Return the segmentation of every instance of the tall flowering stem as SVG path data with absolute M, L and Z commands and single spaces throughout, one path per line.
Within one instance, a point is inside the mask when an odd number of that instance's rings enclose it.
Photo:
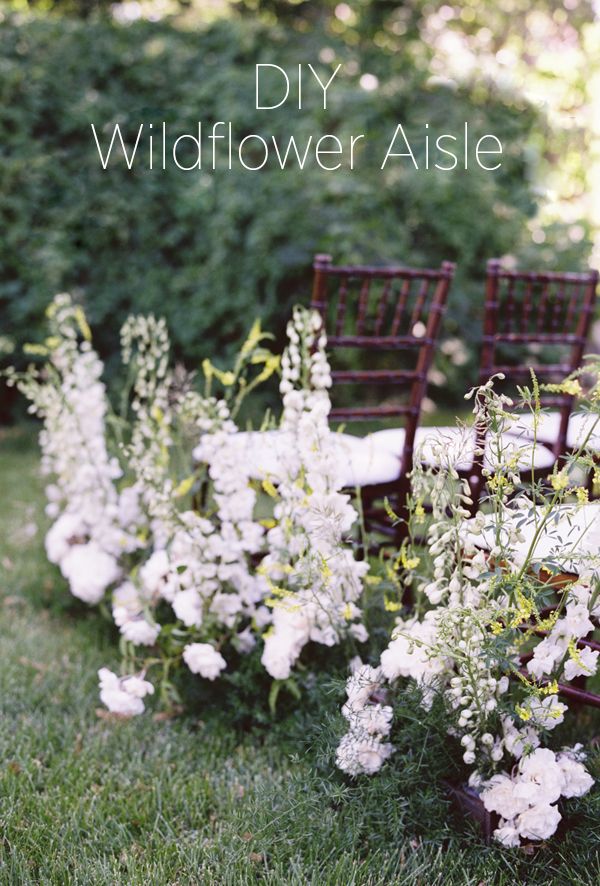
M 9 373 L 9 384 L 15 384 L 30 402 L 30 411 L 43 421 L 39 437 L 42 454 L 42 472 L 51 479 L 46 488 L 48 516 L 54 521 L 46 537 L 46 550 L 50 561 L 59 566 L 74 595 L 89 603 L 98 603 L 106 592 L 120 578 L 129 556 L 140 547 L 139 533 L 144 521 L 136 490 L 124 483 L 117 485 L 123 471 L 113 447 L 112 453 L 107 433 L 107 419 L 111 411 L 102 379 L 103 365 L 92 346 L 90 330 L 81 307 L 75 304 L 68 294 L 56 295 L 47 312 L 49 335 L 43 345 L 28 346 L 28 352 L 43 360 L 42 366 L 31 365 L 24 374 Z
M 267 534 L 268 552 L 260 567 L 270 587 L 269 605 L 273 612 L 272 625 L 266 636 L 262 661 L 269 673 L 277 679 L 287 679 L 304 646 L 310 641 L 332 646 L 347 634 L 362 642 L 368 638 L 358 605 L 369 564 L 356 558 L 348 535 L 359 517 L 348 496 L 343 493 L 333 432 L 329 425 L 331 375 L 326 355 L 326 340 L 319 315 L 296 307 L 287 330 L 289 344 L 282 358 L 282 375 L 280 387 L 283 403 L 281 431 L 285 436 L 286 446 L 277 489 L 267 481 L 265 487 L 274 499 L 274 525 Z

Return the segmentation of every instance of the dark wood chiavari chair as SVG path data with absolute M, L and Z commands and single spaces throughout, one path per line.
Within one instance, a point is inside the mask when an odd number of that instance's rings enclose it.
M 510 384 L 530 384 L 532 367 L 540 383 L 560 383 L 568 375 L 580 367 L 592 317 L 599 274 L 595 269 L 582 273 L 518 272 L 503 269 L 500 260 L 492 259 L 487 264 L 483 337 L 478 382 L 485 383 L 493 374 L 502 373 Z M 554 460 L 561 459 L 569 449 L 569 423 L 574 398 L 565 394 L 541 393 L 541 406 L 554 412 L 543 421 L 540 431 L 540 441 L 551 449 Z M 478 502 L 483 490 L 482 459 L 477 459 L 470 477 L 474 500 Z M 485 435 L 480 429 L 477 448 L 484 449 Z M 518 423 L 514 433 L 525 432 L 526 438 L 528 429 Z
M 406 402 L 400 402 L 397 395 L 391 403 L 369 403 L 359 406 L 352 402 L 337 406 L 334 391 L 331 417 L 333 421 L 356 422 L 368 420 L 404 419 L 404 436 L 394 476 L 381 482 L 377 478 L 362 485 L 362 495 L 366 519 L 372 524 L 376 517 L 375 502 L 386 495 L 392 500 L 398 513 L 402 514 L 409 486 L 407 476 L 412 469 L 415 438 L 435 346 L 454 271 L 454 265 L 446 261 L 436 270 L 392 267 L 334 266 L 329 255 L 317 255 L 314 262 L 314 280 L 312 306 L 322 315 L 332 362 L 332 379 L 335 392 L 342 385 L 366 386 L 368 395 L 379 394 L 383 386 L 394 385 L 396 392 L 405 394 Z M 352 349 L 369 356 L 369 364 L 361 368 L 336 368 L 336 357 L 342 351 Z M 373 355 L 381 357 L 387 352 L 392 354 L 391 364 L 384 368 L 373 368 Z

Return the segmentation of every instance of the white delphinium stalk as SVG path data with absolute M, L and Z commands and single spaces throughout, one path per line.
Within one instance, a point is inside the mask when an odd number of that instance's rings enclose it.
M 135 477 L 135 486 L 152 521 L 153 545 L 161 549 L 166 531 L 162 523 L 168 522 L 172 509 L 171 502 L 174 490 L 169 471 L 169 451 L 171 444 L 171 429 L 173 418 L 169 395 L 172 379 L 169 363 L 170 340 L 164 318 L 137 315 L 128 317 L 121 330 L 122 361 L 129 368 L 132 379 L 132 398 L 133 426 L 130 440 L 126 448 L 127 461 Z
M 343 715 L 348 722 L 348 732 L 342 737 L 336 752 L 336 764 L 343 771 L 353 776 L 361 774 L 375 774 L 393 752 L 393 746 L 384 740 L 390 733 L 393 714 L 392 707 L 381 703 L 377 696 L 384 678 L 381 669 L 366 665 L 358 664 L 349 678 L 346 685 L 347 700 L 342 709 Z
M 135 355 L 135 410 L 137 418 L 130 449 L 132 466 L 150 517 L 155 550 L 139 572 L 140 594 L 157 604 L 161 598 L 171 604 L 174 616 L 192 639 L 218 640 L 220 645 L 229 637 L 240 652 L 249 651 L 254 644 L 248 636 L 268 587 L 263 576 L 257 574 L 252 557 L 260 552 L 264 537 L 264 527 L 253 517 L 257 494 L 251 486 L 248 466 L 235 447 L 237 428 L 226 400 L 188 390 L 179 395 L 170 393 L 171 378 L 167 368 L 168 337 L 163 322 L 134 317 L 123 334 L 127 363 Z M 206 387 L 214 374 L 229 388 L 237 381 L 241 388 L 249 389 L 258 379 L 248 384 L 241 376 L 247 363 L 267 364 L 257 378 L 267 378 L 276 367 L 276 358 L 258 347 L 264 335 L 256 323 L 236 362 L 235 373 L 221 373 L 205 361 Z M 173 454 L 181 439 L 201 439 L 192 452 L 197 468 L 179 483 L 173 480 Z M 212 645 L 191 642 L 182 657 L 192 671 L 213 680 L 220 670 L 196 666 L 197 658 L 188 652 Z M 194 507 L 181 507 L 193 490 L 198 490 Z M 139 631 L 139 623 L 125 629 Z
M 331 431 L 328 424 L 331 376 L 325 353 L 326 341 L 319 315 L 296 307 L 287 330 L 289 344 L 282 358 L 282 378 L 280 386 L 284 408 L 281 429 L 290 445 L 282 457 L 283 463 L 277 489 L 269 489 L 275 499 L 274 516 L 276 524 L 267 534 L 269 551 L 262 563 L 262 570 L 270 583 L 273 624 L 266 634 L 262 663 L 275 679 L 286 679 L 305 645 L 311 641 L 333 646 L 348 632 L 360 640 L 366 639 L 366 631 L 360 620 L 358 604 L 368 564 L 355 558 L 347 537 L 358 516 L 347 495 L 341 493 L 342 483 Z
M 105 387 L 101 380 L 103 365 L 92 346 L 90 331 L 81 307 L 75 305 L 66 293 L 55 297 L 47 312 L 51 333 L 43 346 L 31 346 L 31 351 L 45 357 L 47 361 L 43 371 L 29 370 L 26 374 L 15 379 L 19 388 L 31 402 L 30 411 L 44 420 L 39 439 L 42 451 L 42 472 L 52 479 L 46 490 L 48 499 L 47 514 L 55 520 L 46 537 L 46 548 L 49 559 L 60 567 L 74 595 L 90 603 L 97 603 L 121 574 L 120 558 L 139 548 L 138 529 L 143 520 L 135 490 L 126 488 L 119 492 L 115 482 L 123 475 L 119 463 L 108 451 L 106 422 L 108 407 Z

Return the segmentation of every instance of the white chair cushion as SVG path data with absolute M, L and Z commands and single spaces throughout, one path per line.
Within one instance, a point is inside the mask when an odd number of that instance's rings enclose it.
M 364 438 L 344 433 L 333 433 L 333 441 L 342 470 L 343 484 L 348 487 L 374 485 L 392 482 L 399 478 L 405 433 L 404 429 L 388 429 L 368 435 Z M 285 459 L 292 446 L 292 439 L 289 433 L 276 430 L 257 432 L 241 432 L 235 435 L 235 444 L 239 449 L 239 457 L 249 468 L 251 478 L 261 480 L 268 478 L 275 483 L 282 479 L 285 469 Z M 439 462 L 434 450 L 441 444 L 451 458 L 458 470 L 467 471 L 472 467 L 475 439 L 473 430 L 448 427 L 417 428 L 415 443 L 415 453 L 420 449 L 425 463 L 435 467 Z M 519 453 L 518 470 L 525 470 L 531 466 L 531 447 L 526 439 L 505 435 L 509 449 Z M 535 455 L 535 469 L 551 469 L 554 461 L 552 452 L 539 443 Z M 486 466 L 493 467 L 493 459 L 489 449 L 486 455 Z
M 571 506 L 559 506 L 556 522 L 554 518 L 537 541 L 533 557 L 533 561 L 552 560 L 564 571 L 583 575 L 586 570 L 597 567 L 600 550 L 600 502 L 583 505 L 576 510 Z M 513 511 L 503 525 L 504 531 L 518 527 L 524 540 L 515 542 L 511 540 L 511 549 L 516 565 L 522 565 L 528 554 L 535 532 L 535 521 L 533 513 L 523 510 Z M 490 526 L 485 528 L 483 532 L 469 535 L 475 546 L 489 551 L 495 544 L 495 530 L 490 521 Z M 541 513 L 541 507 L 536 510 Z
M 372 434 L 363 438 L 343 433 L 334 433 L 334 442 L 339 451 L 339 457 L 343 462 L 342 474 L 344 485 L 348 487 L 374 485 L 392 482 L 400 477 L 402 449 L 399 453 L 377 445 Z
M 362 438 L 348 434 L 333 433 L 333 441 L 341 467 L 342 479 L 345 486 L 351 487 L 390 482 L 398 478 L 400 469 L 400 457 L 388 450 L 378 449 L 370 438 Z M 239 458 L 248 466 L 250 476 L 254 479 L 263 480 L 268 478 L 276 483 L 284 477 L 286 453 L 292 448 L 292 439 L 290 433 L 278 430 L 242 432 L 236 434 L 234 444 L 238 449 Z
M 570 418 L 567 436 L 567 445 L 574 449 L 579 447 L 591 432 L 588 447 L 600 451 L 600 423 L 595 413 L 573 412 Z M 557 439 L 560 427 L 560 412 L 546 412 L 541 414 L 538 429 L 538 439 L 551 444 Z M 532 413 L 523 413 L 510 428 L 511 433 L 521 434 L 532 439 L 534 421 Z
M 440 463 L 435 451 L 441 443 L 457 470 L 468 471 L 473 466 L 475 445 L 475 431 L 471 428 L 463 428 L 449 427 L 425 427 L 417 429 L 414 446 L 415 456 L 420 448 L 422 461 L 434 467 Z M 506 454 L 518 453 L 517 470 L 524 471 L 531 467 L 532 459 L 532 449 L 528 438 L 505 433 Z M 371 434 L 371 437 L 378 450 L 385 449 L 389 452 L 401 453 L 404 442 L 404 429 L 388 429 Z M 550 449 L 539 443 L 535 448 L 534 465 L 536 469 L 551 469 L 554 463 L 554 456 Z M 489 441 L 486 447 L 485 466 L 493 470 L 496 462 Z

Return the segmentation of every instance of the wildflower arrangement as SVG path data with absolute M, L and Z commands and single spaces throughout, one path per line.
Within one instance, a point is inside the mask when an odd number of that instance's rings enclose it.
M 417 457 L 412 479 L 411 537 L 397 559 L 399 588 L 411 587 L 416 603 L 410 611 L 399 614 L 391 640 L 377 667 L 359 666 L 349 679 L 343 713 L 349 727 L 337 750 L 337 765 L 351 775 L 377 772 L 394 750 L 390 741 L 395 697 L 401 702 L 401 677 L 418 685 L 424 709 L 442 703 L 449 733 L 460 745 L 471 791 L 477 792 L 486 809 L 500 817 L 493 836 L 506 846 L 550 838 L 561 820 L 560 801 L 587 793 L 594 781 L 585 768 L 583 746 L 557 747 L 552 734 L 569 712 L 561 688 L 596 673 L 598 652 L 588 639 L 600 615 L 600 558 L 585 489 L 576 483 L 578 470 L 596 470 L 587 444 L 599 420 L 598 387 L 594 385 L 581 407 L 591 414 L 578 451 L 559 465 L 545 482 L 535 476 L 535 451 L 541 418 L 538 383 L 533 376 L 531 388 L 519 388 L 519 398 L 531 412 L 533 433 L 529 441 L 508 436 L 518 421 L 510 399 L 494 390 L 494 379 L 472 392 L 476 425 L 487 430 L 486 463 L 487 502 L 474 518 L 469 482 L 460 478 L 443 440 L 436 446 L 437 469 L 424 468 Z M 578 378 L 566 380 L 560 391 L 582 395 Z M 516 467 L 531 459 L 531 479 L 524 484 Z M 598 364 L 585 367 L 598 379 Z M 425 517 L 425 501 L 431 505 L 431 517 Z M 417 533 L 427 537 L 418 544 Z
M 54 480 L 48 487 L 48 514 L 55 520 L 46 537 L 48 555 L 61 569 L 75 595 L 89 604 L 107 604 L 121 636 L 122 663 L 120 676 L 103 667 L 99 673 L 101 699 L 114 714 L 130 716 L 144 712 L 144 699 L 158 689 L 161 703 L 170 708 L 181 701 L 173 676 L 182 667 L 211 682 L 258 646 L 265 669 L 276 681 L 287 680 L 304 646 L 310 641 L 330 646 L 349 636 L 356 640 L 367 639 L 358 606 L 366 564 L 356 559 L 347 538 L 358 514 L 340 488 L 332 433 L 328 427 L 330 374 L 319 316 L 297 308 L 288 327 L 289 344 L 281 359 L 263 345 L 268 337 L 256 322 L 229 372 L 203 361 L 204 390 L 196 390 L 190 378 L 171 368 L 169 336 L 163 319 L 131 316 L 121 330 L 122 358 L 128 374 L 119 415 L 112 412 L 101 378 L 103 367 L 91 344 L 91 334 L 82 309 L 65 295 L 55 298 L 48 312 L 51 334 L 44 346 L 31 348 L 45 363 L 9 379 L 31 400 L 31 410 L 42 419 L 43 470 Z M 240 432 L 236 420 L 244 398 L 280 368 L 283 411 L 280 428 L 269 432 L 279 440 L 277 476 L 256 479 L 252 456 L 257 434 Z M 267 502 L 272 515 L 258 517 Z

